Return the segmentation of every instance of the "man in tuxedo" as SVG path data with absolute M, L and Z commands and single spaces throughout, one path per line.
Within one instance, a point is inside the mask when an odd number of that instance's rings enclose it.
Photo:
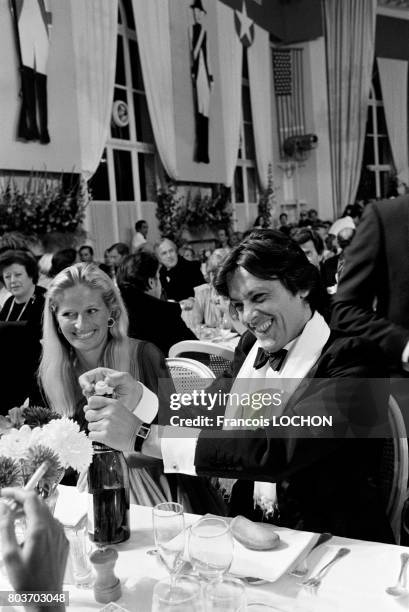
M 345 255 L 345 262 L 333 308 L 332 326 L 346 333 L 370 339 L 378 344 L 386 355 L 390 371 L 395 375 L 400 375 L 409 368 L 409 269 L 407 263 L 409 255 L 409 196 L 403 196 L 398 198 L 369 204 L 366 206 L 355 236 Z
M 156 250 L 159 261 L 162 265 L 160 269 L 160 279 L 167 298 L 178 302 L 187 298 L 194 296 L 194 287 L 202 285 L 205 281 L 200 270 L 200 263 L 196 261 L 188 261 L 183 258 L 178 256 L 176 246 L 171 240 L 164 238 L 157 246 Z
M 319 274 L 296 243 L 279 232 L 271 230 L 257 230 L 233 250 L 223 264 L 215 283 L 216 291 L 230 299 L 231 311 L 247 328 L 237 348 L 230 376 L 223 381 L 216 381 L 214 389 L 241 389 L 279 385 L 284 385 L 289 393 L 275 411 L 270 406 L 270 423 L 242 430 L 179 428 L 166 428 L 165 436 L 159 437 L 158 427 L 153 425 L 141 448 L 144 454 L 163 458 L 165 472 L 236 479 L 231 498 L 231 513 L 255 517 L 252 501 L 264 503 L 262 491 L 269 491 L 273 523 L 287 527 L 321 532 L 326 531 L 342 536 L 384 541 L 393 541 L 377 483 L 382 440 L 368 439 L 374 432 L 386 432 L 388 392 L 381 379 L 386 375 L 381 353 L 368 341 L 332 334 L 320 312 Z M 115 447 L 119 443 L 116 428 L 110 424 L 110 413 L 118 415 L 121 402 L 138 397 L 135 383 L 124 373 L 118 400 L 90 399 L 86 412 L 91 438 Z M 322 425 L 278 430 L 271 426 L 272 417 L 306 417 L 331 415 L 333 427 L 329 433 Z M 254 409 L 239 404 L 236 409 L 228 401 L 224 418 L 255 415 Z M 92 381 L 105 374 L 101 369 L 84 374 L 81 383 Z M 263 489 L 260 482 L 276 484 Z M 114 411 L 106 406 L 117 401 Z
M 129 317 L 129 326 L 128 335 L 133 338 L 153 342 L 166 356 L 173 344 L 183 340 L 193 340 L 197 338 L 181 319 L 181 310 L 179 304 L 171 303 L 161 299 L 162 288 L 159 276 L 159 262 L 155 255 L 147 249 L 139 248 L 136 253 L 126 256 L 120 265 L 117 275 L 117 280 Z

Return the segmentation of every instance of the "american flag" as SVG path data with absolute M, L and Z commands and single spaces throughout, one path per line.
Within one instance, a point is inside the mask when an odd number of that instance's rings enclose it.
M 289 48 L 285 49 L 272 49 L 274 87 L 276 100 L 277 117 L 280 149 L 282 157 L 285 157 L 283 150 L 283 144 L 286 138 L 306 133 L 305 132 L 304 99 L 303 84 L 302 49 L 296 48 Z

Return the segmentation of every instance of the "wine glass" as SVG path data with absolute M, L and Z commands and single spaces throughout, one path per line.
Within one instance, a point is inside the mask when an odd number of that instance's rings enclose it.
M 207 604 L 208 609 L 214 612 L 244 612 L 246 609 L 246 596 L 244 584 L 240 580 L 231 578 L 225 578 L 218 582 L 213 582 L 205 586 L 204 591 L 204 598 Z
M 161 581 L 156 584 L 153 591 L 152 612 L 203 612 L 203 603 L 200 583 L 193 576 L 179 576 L 174 586 L 170 585 L 168 580 Z
M 208 581 L 220 581 L 225 573 L 230 568 L 233 558 L 233 540 L 229 525 L 221 518 L 202 518 L 191 527 L 189 542 L 189 552 L 190 560 L 196 572 L 204 579 Z
M 153 508 L 153 527 L 155 544 L 161 560 L 170 574 L 171 588 L 173 588 L 175 584 L 177 574 L 183 563 L 183 555 L 185 544 L 185 528 L 183 510 L 182 504 L 171 502 L 165 502 L 157 505 Z

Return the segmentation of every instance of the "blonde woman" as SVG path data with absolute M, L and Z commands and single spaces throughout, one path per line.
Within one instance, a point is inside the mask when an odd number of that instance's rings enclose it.
M 48 404 L 59 413 L 76 419 L 85 430 L 86 424 L 83 407 L 87 404 L 78 382 L 78 377 L 87 370 L 103 366 L 129 373 L 153 391 L 158 394 L 158 379 L 170 379 L 163 355 L 153 344 L 127 338 L 128 316 L 119 292 L 111 279 L 95 264 L 78 263 L 63 270 L 51 282 L 48 289 L 44 314 L 43 353 L 39 371 L 40 384 Z M 168 479 L 163 475 L 161 462 L 145 463 L 145 467 L 136 467 L 136 455 L 130 452 L 126 459 L 130 468 L 131 496 L 133 502 L 143 505 L 151 505 L 172 499 Z M 159 402 L 168 402 L 166 392 L 164 397 L 160 397 Z M 177 481 L 174 492 L 180 494 Z

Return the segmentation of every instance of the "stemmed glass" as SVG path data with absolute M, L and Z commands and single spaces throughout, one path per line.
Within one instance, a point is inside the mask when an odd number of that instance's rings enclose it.
M 230 568 L 233 558 L 233 540 L 229 525 L 221 518 L 205 518 L 201 519 L 191 527 L 189 539 L 189 552 L 190 560 L 196 572 L 205 580 L 209 582 L 217 581 L 221 581 L 224 575 Z
M 183 564 L 183 554 L 185 546 L 185 527 L 183 511 L 183 507 L 181 504 L 172 502 L 166 502 L 156 505 L 153 509 L 153 528 L 155 544 L 159 555 L 170 575 L 171 587 L 173 589 L 175 585 L 178 572 Z

